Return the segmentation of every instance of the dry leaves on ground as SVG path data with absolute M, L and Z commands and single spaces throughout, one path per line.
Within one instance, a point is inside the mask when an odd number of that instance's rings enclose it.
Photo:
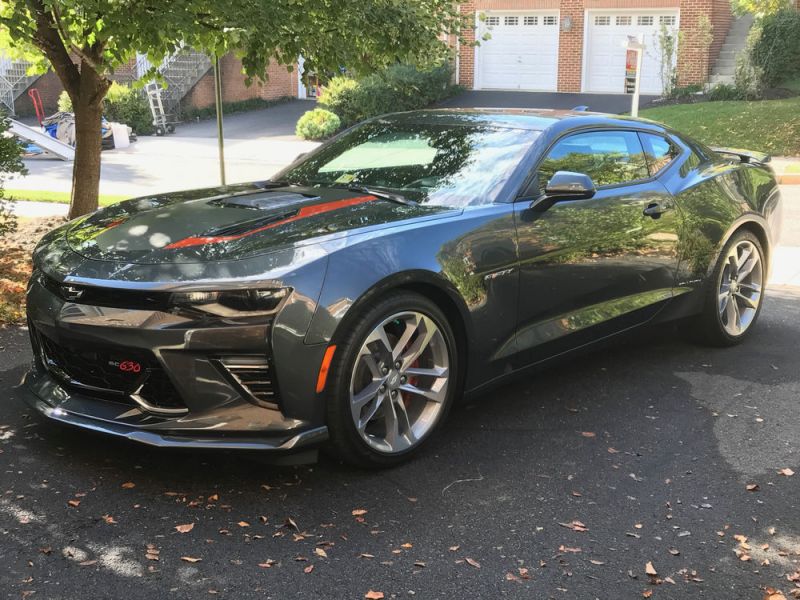
M 194 523 L 190 523 L 188 524 L 178 525 L 174 527 L 177 532 L 180 533 L 187 533 L 191 531 L 194 527 L 195 525 Z

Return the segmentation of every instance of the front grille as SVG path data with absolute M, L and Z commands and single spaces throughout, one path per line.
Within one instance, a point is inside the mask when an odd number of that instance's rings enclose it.
M 277 396 L 268 359 L 262 356 L 239 356 L 235 357 L 225 357 L 218 359 L 217 363 L 222 369 L 224 374 L 252 401 L 261 406 L 277 408 Z
M 31 328 L 35 348 L 44 367 L 55 376 L 65 388 L 86 395 L 131 405 L 146 405 L 156 410 L 185 411 L 186 407 L 176 389 L 154 355 L 146 351 L 110 346 L 102 346 L 56 341 Z
M 170 311 L 171 292 L 131 290 L 61 283 L 42 273 L 41 280 L 45 287 L 63 300 L 88 305 L 137 310 Z

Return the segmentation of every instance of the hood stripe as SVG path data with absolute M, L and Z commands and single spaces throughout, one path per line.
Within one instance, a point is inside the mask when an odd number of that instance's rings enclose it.
M 366 195 L 316 204 L 300 208 L 295 215 L 252 230 L 241 234 L 225 236 L 207 236 L 189 237 L 165 246 L 165 249 L 176 249 L 202 245 L 234 241 L 263 231 L 299 220 L 337 210 L 343 208 L 357 205 L 376 200 L 376 196 Z

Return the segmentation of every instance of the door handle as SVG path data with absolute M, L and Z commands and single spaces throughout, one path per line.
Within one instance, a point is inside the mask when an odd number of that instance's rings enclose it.
M 648 204 L 646 208 L 644 208 L 643 213 L 645 216 L 649 216 L 654 219 L 658 219 L 665 212 L 671 207 L 663 204 L 659 202 L 653 202 Z

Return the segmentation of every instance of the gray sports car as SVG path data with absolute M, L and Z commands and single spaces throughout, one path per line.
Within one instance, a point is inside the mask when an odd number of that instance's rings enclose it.
M 29 402 L 39 413 L 59 422 L 157 446 L 260 450 L 278 455 L 314 450 L 324 442 L 343 459 L 358 465 L 389 466 L 411 457 L 435 434 L 456 397 L 479 391 L 524 369 L 650 322 L 680 318 L 701 341 L 724 346 L 742 341 L 753 328 L 762 305 L 768 264 L 780 222 L 780 195 L 766 155 L 740 150 L 711 149 L 653 122 L 581 112 L 540 110 L 434 110 L 388 115 L 358 125 L 297 160 L 271 180 L 133 199 L 101 210 L 48 233 L 35 250 L 27 307 L 35 364 L 26 377 Z

